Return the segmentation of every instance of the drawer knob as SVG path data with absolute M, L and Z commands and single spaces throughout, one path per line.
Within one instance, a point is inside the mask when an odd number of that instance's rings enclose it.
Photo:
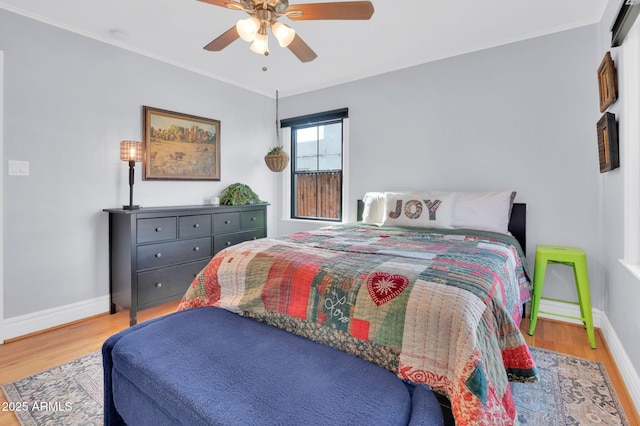
M 161 232 L 162 230 L 162 228 L 160 227 L 158 227 L 154 230 L 157 232 Z
M 230 220 L 226 220 L 225 223 L 225 224 L 229 224 L 232 222 Z
M 252 217 L 251 220 L 251 221 L 255 221 L 258 219 L 256 217 Z
M 156 289 L 157 288 L 161 288 L 162 287 L 162 283 L 159 282 L 155 284 Z
M 231 246 L 232 242 L 231 244 L 231 241 L 227 241 L 229 242 L 226 242 L 226 246 Z
M 197 223 L 192 226 L 195 228 L 199 228 L 200 225 Z
M 160 253 L 156 253 L 155 257 L 158 258 L 159 258 L 163 255 Z
M 197 245 L 194 249 L 195 252 L 196 250 L 196 252 L 200 250 L 200 249 Z

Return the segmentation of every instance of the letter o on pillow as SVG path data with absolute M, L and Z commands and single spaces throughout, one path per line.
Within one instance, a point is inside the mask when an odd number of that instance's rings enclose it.
M 404 213 L 407 218 L 412 219 L 417 219 L 421 216 L 423 209 L 422 203 L 418 200 L 413 200 L 407 201 L 404 207 Z

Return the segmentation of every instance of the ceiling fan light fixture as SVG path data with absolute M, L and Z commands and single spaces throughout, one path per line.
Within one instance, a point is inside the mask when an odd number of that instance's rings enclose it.
M 258 32 L 260 28 L 260 21 L 255 17 L 250 17 L 250 18 L 238 20 L 236 24 L 236 29 L 240 37 L 247 42 L 251 42 L 255 39 Z
M 256 53 L 261 54 L 266 56 L 269 55 L 268 41 L 268 37 L 266 33 L 265 34 L 257 33 L 254 40 L 250 47 L 250 50 Z
M 285 24 L 279 22 L 275 22 L 271 28 L 274 35 L 279 43 L 280 47 L 287 47 L 294 39 L 296 34 L 295 30 Z
M 285 24 L 278 23 L 278 18 L 285 17 L 296 21 L 339 20 L 370 20 L 374 12 L 374 5 L 370 0 L 338 1 L 319 3 L 307 3 L 290 5 L 288 0 L 199 0 L 213 5 L 247 13 L 251 18 L 237 21 L 236 25 L 230 28 L 206 45 L 204 49 L 208 51 L 217 52 L 222 50 L 239 38 L 251 43 L 250 50 L 265 56 L 269 54 L 267 31 L 271 31 L 281 47 L 287 48 L 303 63 L 312 61 L 318 56 L 292 28 Z M 624 0 L 629 1 L 640 2 L 640 0 Z

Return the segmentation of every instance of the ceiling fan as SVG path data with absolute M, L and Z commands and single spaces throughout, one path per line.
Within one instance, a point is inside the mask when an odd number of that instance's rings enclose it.
M 198 0 L 206 3 L 231 9 L 243 11 L 249 14 L 249 18 L 239 20 L 236 25 L 225 32 L 205 46 L 204 50 L 215 51 L 220 51 L 238 38 L 252 43 L 250 49 L 258 54 L 269 55 L 267 28 L 270 29 L 281 47 L 286 47 L 303 62 L 308 62 L 313 60 L 318 56 L 300 37 L 291 27 L 278 21 L 282 15 L 294 20 L 369 20 L 374 12 L 373 4 L 369 1 L 353 1 L 329 3 L 316 3 L 289 5 L 288 0 Z

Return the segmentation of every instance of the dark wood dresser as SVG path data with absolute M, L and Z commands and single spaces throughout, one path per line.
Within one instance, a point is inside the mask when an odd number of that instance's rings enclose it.
M 111 313 L 115 313 L 117 306 L 130 309 L 130 325 L 137 324 L 137 311 L 178 299 L 184 294 L 193 279 L 218 251 L 235 244 L 249 240 L 263 238 L 267 235 L 266 204 L 236 206 L 180 206 L 141 208 L 137 210 L 105 209 L 109 214 L 110 291 L 111 301 Z

